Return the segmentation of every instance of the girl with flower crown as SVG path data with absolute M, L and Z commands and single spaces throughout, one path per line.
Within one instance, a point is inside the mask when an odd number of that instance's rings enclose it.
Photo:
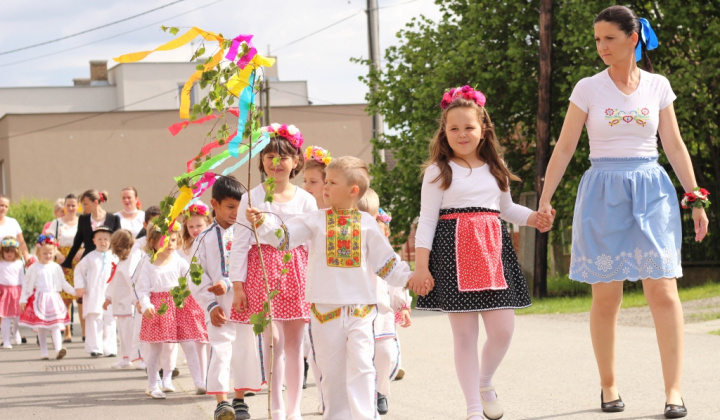
M 480 91 L 466 86 L 445 92 L 441 103 L 442 113 L 439 127 L 430 144 L 430 157 L 425 166 L 421 197 L 421 209 L 416 238 L 416 268 L 408 286 L 419 295 L 417 309 L 447 312 L 452 330 L 456 371 L 467 404 L 467 420 L 481 420 L 484 414 L 491 419 L 499 419 L 504 414 L 492 383 L 492 378 L 509 348 L 514 326 L 514 309 L 530 306 L 529 293 L 508 234 L 500 218 L 515 224 L 532 226 L 548 230 L 552 221 L 551 217 L 538 218 L 536 212 L 512 202 L 509 185 L 511 180 L 519 180 L 506 166 L 502 158 L 502 150 L 485 106 L 486 98 Z M 487 335 L 480 362 L 477 352 L 479 329 L 479 313 L 482 318 Z
M 180 255 L 184 257 L 190 263 L 192 259 L 192 255 L 193 243 L 196 237 L 208 227 L 212 224 L 212 218 L 209 207 L 201 201 L 197 201 L 188 208 L 185 212 L 184 224 L 182 224 L 181 233 L 182 245 L 178 251 Z
M 682 232 L 680 210 L 675 188 L 664 168 L 658 164 L 658 134 L 666 155 L 686 193 L 682 207 L 692 207 L 696 241 L 701 241 L 708 232 L 708 219 L 704 209 L 709 203 L 706 191 L 698 187 L 694 174 L 692 162 L 680 133 L 673 105 L 676 97 L 667 78 L 654 73 L 647 52 L 658 46 L 658 40 L 647 19 L 640 18 L 626 6 L 612 6 L 601 11 L 593 21 L 597 51 L 607 68 L 591 77 L 580 80 L 573 90 L 562 130 L 547 169 L 545 184 L 539 203 L 539 212 L 549 214 L 552 208 L 551 199 L 578 144 L 584 125 L 588 132 L 591 166 L 580 182 L 574 211 L 571 259 L 569 278 L 591 284 L 593 302 L 590 314 L 590 330 L 600 378 L 602 412 L 620 412 L 626 408 L 619 394 L 615 366 L 616 327 L 625 280 L 642 281 L 643 290 L 654 319 L 665 385 L 665 418 L 686 417 L 687 410 L 682 399 L 683 312 L 677 289 L 677 278 L 682 276 L 681 257 Z
M 60 266 L 53 261 L 55 256 L 57 245 L 55 238 L 52 234 L 38 236 L 36 246 L 36 252 L 38 263 L 31 265 L 24 277 L 20 299 L 20 325 L 37 329 L 41 353 L 41 359 L 48 360 L 47 335 L 49 329 L 56 352 L 56 359 L 62 359 L 67 353 L 66 349 L 62 347 L 62 329 L 70 323 L 69 315 L 60 295 L 61 290 L 71 295 L 75 295 L 75 289 L 68 283 Z
M 0 318 L 2 318 L 2 328 L 3 348 L 10 349 L 12 346 L 10 340 L 12 331 L 12 337 L 17 344 L 21 344 L 22 340 L 19 330 L 19 316 L 20 314 L 19 303 L 24 275 L 24 267 L 18 241 L 12 236 L 3 237 L 0 243 L 1 248 L 0 261 Z
M 234 298 L 230 321 L 248 323 L 250 315 L 260 312 L 267 298 L 258 253 L 260 246 L 267 273 L 270 290 L 280 290 L 273 300 L 273 321 L 274 365 L 272 383 L 272 412 L 274 420 L 287 418 L 297 420 L 301 418 L 300 410 L 303 376 L 303 331 L 309 316 L 310 305 L 305 302 L 305 289 L 308 255 L 304 246 L 291 250 L 292 258 L 286 265 L 283 261 L 284 252 L 262 241 L 256 245 L 250 229 L 239 226 L 234 230 L 230 264 L 230 277 L 233 282 Z M 301 149 L 304 140 L 302 134 L 295 126 L 274 124 L 263 128 L 271 137 L 270 143 L 259 153 L 259 168 L 262 174 L 275 180 L 272 201 L 265 202 L 268 184 L 264 183 L 244 194 L 237 212 L 238 222 L 249 228 L 244 216 L 250 195 L 253 206 L 277 215 L 284 220 L 317 210 L 316 202 L 312 195 L 289 182 L 303 169 L 304 161 Z M 265 332 L 263 343 L 265 347 L 264 354 L 269 354 L 270 339 Z M 287 386 L 288 406 L 286 411 L 282 389 L 283 383 Z M 282 274 L 284 268 L 288 269 L 288 273 Z

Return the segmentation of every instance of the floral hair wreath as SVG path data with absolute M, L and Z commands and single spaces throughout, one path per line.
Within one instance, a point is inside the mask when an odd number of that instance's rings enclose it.
M 0 247 L 7 248 L 17 248 L 19 247 L 19 243 L 16 239 L 12 238 L 7 238 L 0 241 Z
M 386 212 L 381 208 L 379 208 L 379 212 L 377 216 L 376 215 L 376 220 L 386 224 L 389 224 L 392 219 L 392 215 Z
M 323 148 L 318 146 L 309 146 L 306 150 L 305 156 L 306 160 L 312 159 L 321 164 L 328 165 L 333 159 L 329 156 L 330 152 Z
M 164 219 L 167 221 L 165 222 L 169 224 L 169 232 L 179 232 L 181 229 L 181 223 L 177 221 L 177 220 L 170 224 L 170 222 L 168 219 Z M 153 226 L 155 230 L 155 231 L 159 233 L 163 231 L 159 225 L 155 225 Z
M 299 149 L 301 148 L 304 142 L 304 138 L 300 131 L 296 126 L 276 123 L 272 123 L 271 125 L 261 128 L 260 131 L 282 137 L 289 141 L 292 145 Z
M 190 205 L 185 212 L 186 217 L 190 217 L 194 214 L 204 216 L 210 215 L 209 207 L 201 202 L 199 201 L 194 204 Z
M 466 86 L 450 89 L 444 93 L 440 106 L 444 110 L 454 101 L 460 98 L 462 98 L 473 101 L 483 108 L 486 102 L 486 97 L 481 91 L 473 89 L 470 85 L 464 85 Z
M 46 234 L 43 234 L 39 235 L 36 242 L 38 246 L 47 245 L 57 245 L 56 239 L 55 239 L 54 235 L 50 234 L 44 235 Z

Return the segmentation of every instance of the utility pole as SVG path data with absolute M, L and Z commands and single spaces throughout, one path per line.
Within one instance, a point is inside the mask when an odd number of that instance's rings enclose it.
M 540 44 L 539 48 L 540 68 L 538 88 L 538 101 L 536 151 L 536 162 L 535 191 L 539 201 L 542 191 L 549 158 L 551 89 L 552 26 L 552 12 L 553 0 L 540 0 L 540 15 L 539 28 Z M 536 298 L 547 295 L 547 265 L 548 233 L 536 233 L 534 271 L 533 294 Z
M 380 69 L 379 27 L 379 13 L 377 0 L 367 0 L 368 30 L 369 52 L 369 56 L 371 63 L 371 68 L 377 71 L 381 70 Z M 383 134 L 383 123 L 382 116 L 378 113 L 373 114 L 373 138 L 380 140 Z M 380 153 L 381 162 L 385 162 L 385 149 Z M 377 90 L 374 84 L 370 86 L 371 92 Z

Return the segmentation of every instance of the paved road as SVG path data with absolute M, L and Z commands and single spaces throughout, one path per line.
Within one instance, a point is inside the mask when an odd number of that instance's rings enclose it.
M 619 379 L 621 393 L 627 405 L 625 413 L 605 414 L 598 411 L 599 388 L 587 323 L 541 316 L 518 316 L 513 344 L 496 377 L 495 384 L 506 409 L 505 419 L 601 419 L 605 420 L 660 419 L 664 401 L 662 377 L 654 330 L 646 327 L 620 326 L 618 335 Z M 151 400 L 143 394 L 147 379 L 141 371 L 113 371 L 108 368 L 116 359 L 91 359 L 82 352 L 82 343 L 71 343 L 67 357 L 60 361 L 39 361 L 39 347 L 33 344 L 0 351 L 0 420 L 39 418 L 56 420 L 73 419 L 211 419 L 215 404 L 212 397 L 191 395 L 193 387 L 186 367 L 181 366 L 182 375 L 174 381 L 178 391 L 164 400 Z M 406 378 L 393 383 L 389 399 L 390 413 L 384 419 L 464 419 L 464 400 L 454 374 L 451 339 L 447 317 L 441 314 L 415 311 L 413 327 L 401 331 Z M 720 420 L 720 336 L 688 331 L 686 339 L 684 394 L 690 413 L 688 419 Z M 304 419 L 320 419 L 315 413 L 317 397 L 314 381 L 310 379 L 310 385 L 302 397 Z M 254 419 L 266 417 L 266 393 L 248 398 Z

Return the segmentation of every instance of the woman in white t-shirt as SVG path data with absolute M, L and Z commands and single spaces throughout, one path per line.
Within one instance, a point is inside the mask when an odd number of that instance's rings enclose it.
M 19 243 L 19 248 L 26 264 L 30 257 L 27 246 L 22 235 L 22 230 L 16 219 L 6 216 L 9 209 L 10 203 L 9 199 L 3 195 L 0 195 L 0 239 L 9 236 L 16 238 Z
M 135 238 L 142 228 L 145 221 L 145 211 L 140 210 L 141 206 L 137 191 L 133 186 L 124 188 L 121 192 L 121 198 L 123 206 L 123 210 L 115 213 L 120 219 L 122 228 L 130 231 Z
M 690 158 L 680 134 L 672 102 L 676 98 L 666 77 L 654 74 L 646 51 L 657 47 L 657 38 L 646 19 L 640 19 L 626 6 L 613 6 L 602 11 L 595 19 L 594 28 L 598 53 L 608 68 L 592 77 L 582 79 L 575 87 L 560 136 L 547 169 L 544 189 L 540 201 L 539 213 L 550 214 L 550 201 L 577 146 L 584 124 L 588 132 L 592 167 L 585 173 L 579 187 L 574 215 L 570 279 L 592 284 L 593 303 L 590 315 L 590 330 L 601 381 L 601 410 L 608 412 L 623 411 L 625 406 L 618 392 L 615 367 L 616 323 L 622 297 L 624 280 L 642 280 L 644 292 L 654 318 L 664 375 L 666 400 L 665 418 L 684 417 L 687 413 L 682 399 L 681 382 L 683 338 L 683 314 L 677 290 L 676 278 L 682 275 L 680 254 L 681 238 L 680 209 L 675 189 L 666 172 L 657 162 L 658 156 L 656 134 L 660 135 L 665 153 L 686 192 L 693 191 L 697 186 Z M 692 208 L 697 241 L 701 241 L 707 233 L 708 220 L 703 208 Z M 635 64 L 642 59 L 644 71 Z

